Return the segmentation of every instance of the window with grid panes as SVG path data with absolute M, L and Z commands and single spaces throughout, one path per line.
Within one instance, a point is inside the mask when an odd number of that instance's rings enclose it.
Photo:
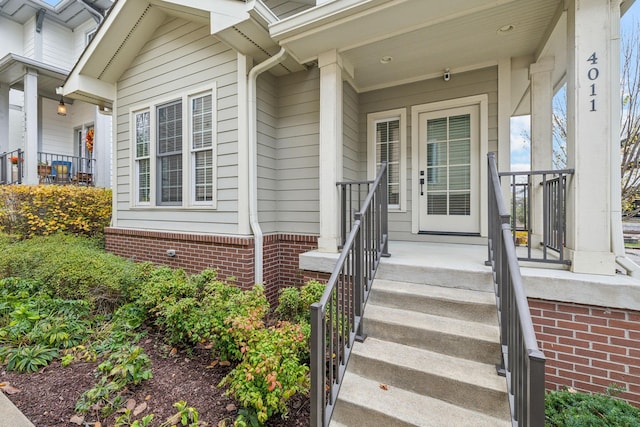
M 428 215 L 471 215 L 471 176 L 470 115 L 464 115 L 445 117 L 429 120 L 427 124 L 427 179 Z
M 400 204 L 400 156 L 401 152 L 400 129 L 400 118 L 379 120 L 375 122 L 375 141 L 376 163 L 376 172 L 383 162 L 387 162 L 388 174 L 388 202 L 389 208 L 399 208 Z
M 182 100 L 178 100 L 156 107 L 157 133 L 156 132 L 157 143 L 157 194 L 158 204 L 163 205 L 180 205 L 182 201 L 183 169 L 182 164 L 183 141 L 182 134 Z
M 142 204 L 150 202 L 151 181 L 150 168 L 150 111 L 135 113 L 135 164 L 136 170 L 135 174 L 136 178 L 136 202 Z
M 211 202 L 213 199 L 213 169 L 214 165 L 213 158 L 213 118 L 212 97 L 211 93 L 203 96 L 199 96 L 191 98 L 190 106 L 191 108 L 191 145 L 193 176 L 193 198 L 195 203 L 202 202 Z

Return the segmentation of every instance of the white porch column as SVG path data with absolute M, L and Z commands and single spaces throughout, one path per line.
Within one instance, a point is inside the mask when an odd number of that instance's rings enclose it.
M 575 168 L 575 174 L 569 182 L 567 208 L 567 246 L 572 271 L 582 273 L 615 274 L 615 259 L 611 246 L 611 211 L 620 209 L 613 207 L 611 202 L 616 187 L 611 180 L 614 175 L 619 180 L 619 169 L 614 172 L 615 156 L 619 148 L 619 119 L 614 112 L 619 101 L 619 84 L 618 61 L 620 0 L 569 0 L 567 4 L 568 10 L 568 48 L 567 68 L 568 74 L 567 97 L 567 146 L 568 168 Z M 618 204 L 621 197 L 617 194 Z
M 36 70 L 28 69 L 24 77 L 24 107 L 25 121 L 24 154 L 24 161 L 23 168 L 24 174 L 23 183 L 30 185 L 38 184 L 37 168 L 38 138 L 38 74 Z
M 9 134 L 9 118 L 10 112 L 9 89 L 10 91 L 9 85 L 4 83 L 0 83 L 0 153 L 4 152 L 8 150 Z
M 498 160 L 498 171 L 511 171 L 510 140 L 510 123 L 511 115 L 513 110 L 511 104 L 511 58 L 503 58 L 498 61 Z M 509 180 L 503 178 L 502 183 L 502 193 L 504 200 L 510 200 L 511 193 Z M 482 161 L 486 162 L 486 153 L 482 153 Z
M 531 99 L 531 170 L 552 170 L 553 142 L 553 94 L 552 71 L 554 67 L 554 57 L 546 57 L 531 65 L 529 71 Z M 541 177 L 534 177 L 531 196 L 532 222 L 531 247 L 538 247 L 543 239 L 543 189 L 540 184 L 542 181 Z
M 341 63 L 337 51 L 333 50 L 319 55 L 318 62 L 320 70 L 320 92 L 319 167 L 320 235 L 318 241 L 318 249 L 322 252 L 336 252 L 339 244 L 340 233 L 339 224 L 339 205 L 337 182 L 342 180 L 342 143 L 343 135 L 342 102 L 343 88 Z

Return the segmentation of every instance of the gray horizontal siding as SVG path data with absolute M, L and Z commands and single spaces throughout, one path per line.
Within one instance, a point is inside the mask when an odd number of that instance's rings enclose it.
M 319 234 L 319 182 L 318 178 L 319 168 L 319 70 L 313 69 L 278 78 L 278 98 L 277 159 L 277 230 L 284 233 Z
M 169 18 L 156 31 L 117 82 L 117 121 L 115 139 L 117 146 L 114 164 L 117 217 L 117 226 L 153 230 L 204 233 L 237 234 L 238 180 L 238 127 L 237 116 L 238 110 L 236 53 L 218 40 L 210 35 L 207 27 L 176 18 Z M 131 137 L 129 133 L 130 109 L 150 103 L 178 98 L 191 91 L 210 85 L 215 82 L 217 87 L 216 112 L 217 122 L 217 142 L 216 146 L 217 176 L 216 209 L 186 208 L 131 208 Z
M 276 144 L 278 119 L 277 118 L 276 78 L 268 73 L 263 73 L 258 79 L 257 102 L 258 113 L 257 118 L 258 144 L 257 148 L 258 160 L 258 204 L 260 224 L 263 232 L 268 233 L 277 232 L 277 222 L 278 218 L 277 205 L 277 148 Z
M 366 169 L 363 169 L 361 159 L 362 156 L 359 145 L 358 104 L 358 94 L 348 82 L 343 83 L 343 180 L 348 181 L 360 180 L 366 178 Z

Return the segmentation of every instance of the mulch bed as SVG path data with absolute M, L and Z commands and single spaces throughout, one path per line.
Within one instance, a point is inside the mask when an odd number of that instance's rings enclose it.
M 139 342 L 152 361 L 153 378 L 125 393 L 125 399 L 134 399 L 137 405 L 146 402 L 147 408 L 136 419 L 151 413 L 155 414 L 152 426 L 158 426 L 175 413 L 174 403 L 184 399 L 189 406 L 197 408 L 200 420 L 210 426 L 226 425 L 232 427 L 239 405 L 224 394 L 224 390 L 216 386 L 232 368 L 218 366 L 208 368 L 212 360 L 209 350 L 195 349 L 191 355 L 184 352 L 171 353 L 171 348 L 163 344 L 159 336 L 150 334 Z M 83 392 L 93 387 L 96 381 L 95 370 L 97 363 L 76 362 L 64 368 L 56 361 L 40 371 L 32 374 L 20 374 L 13 372 L 0 371 L 0 382 L 8 382 L 21 391 L 8 397 L 36 427 L 74 426 L 70 421 L 74 414 L 75 403 Z M 266 424 L 271 427 L 300 427 L 309 425 L 309 399 L 305 396 L 294 396 L 289 402 L 289 415 L 286 420 L 276 416 Z M 114 425 L 116 414 L 104 420 L 87 413 L 83 426 L 92 426 L 91 422 L 100 421 L 103 427 Z

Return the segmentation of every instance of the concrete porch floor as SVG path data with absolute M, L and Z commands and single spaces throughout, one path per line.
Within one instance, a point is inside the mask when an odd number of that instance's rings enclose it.
M 493 291 L 491 268 L 485 265 L 487 258 L 487 246 L 477 245 L 401 241 L 390 241 L 389 250 L 391 257 L 382 259 L 376 278 L 404 281 L 442 286 L 457 287 L 489 292 Z M 568 302 L 614 308 L 640 310 L 640 280 L 621 274 L 609 276 L 572 273 L 560 265 L 521 262 L 521 272 L 526 293 L 529 298 Z M 300 269 L 331 273 L 339 254 L 329 254 L 312 251 L 300 255 Z M 631 251 L 628 256 L 638 264 L 640 258 Z

